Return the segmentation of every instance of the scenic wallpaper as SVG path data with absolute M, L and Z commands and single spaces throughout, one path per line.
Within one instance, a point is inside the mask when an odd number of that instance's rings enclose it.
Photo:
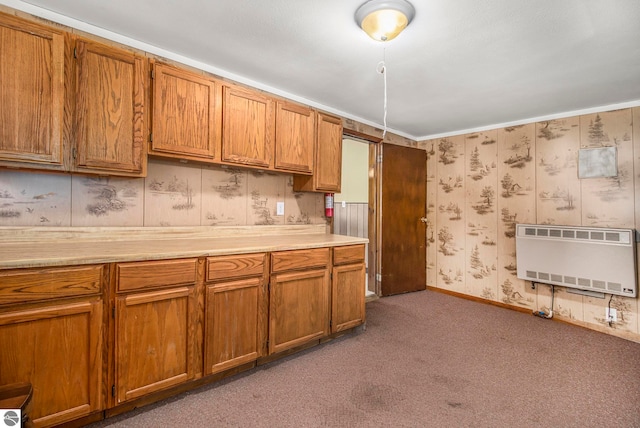
M 150 159 L 147 178 L 125 178 L 62 174 L 51 174 L 4 170 L 0 171 L 0 226 L 91 226 L 95 227 L 152 226 L 215 226 L 325 224 L 323 193 L 293 192 L 293 175 L 215 166 L 200 166 Z M 285 215 L 276 215 L 276 202 L 285 202 Z
M 428 206 L 427 243 L 427 285 L 525 309 L 548 311 L 551 301 L 551 287 L 543 284 L 533 289 L 529 283 L 516 278 L 515 227 L 517 223 L 623 228 L 640 228 L 640 218 L 637 214 L 640 201 L 640 108 L 635 107 L 504 128 L 420 142 L 427 152 L 427 202 Z M 640 340 L 639 310 L 638 299 L 614 296 L 610 307 L 617 309 L 618 321 L 609 325 L 605 318 L 605 309 L 609 302 L 609 295 L 602 299 L 567 293 L 566 288 L 555 286 L 554 315 L 569 321 Z M 617 176 L 579 179 L 578 174 L 579 149 L 615 147 L 617 155 Z

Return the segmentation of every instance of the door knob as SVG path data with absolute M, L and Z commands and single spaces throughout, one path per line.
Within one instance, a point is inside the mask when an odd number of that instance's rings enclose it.
M 425 217 L 421 217 L 420 220 L 423 223 L 428 223 L 428 219 Z

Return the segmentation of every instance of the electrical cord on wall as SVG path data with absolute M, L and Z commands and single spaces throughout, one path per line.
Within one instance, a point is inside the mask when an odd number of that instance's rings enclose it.
M 612 300 L 614 296 L 612 293 L 608 303 L 607 319 L 609 327 L 612 327 L 612 323 L 611 310 L 611 306 Z
M 551 303 L 550 308 L 548 314 L 543 311 L 539 310 L 533 311 L 533 315 L 543 318 L 547 319 L 551 319 L 553 316 L 554 297 L 555 293 L 555 287 L 553 284 L 549 284 L 551 287 Z M 535 284 L 535 282 L 532 283 Z

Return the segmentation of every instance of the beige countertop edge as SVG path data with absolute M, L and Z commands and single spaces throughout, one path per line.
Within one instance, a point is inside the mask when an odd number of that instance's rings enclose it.
M 295 235 L 230 238 L 161 240 L 141 241 L 124 241 L 70 242 L 41 244 L 32 242 L 0 244 L 0 269 L 30 268 L 98 264 L 105 263 L 170 259 L 282 251 L 351 245 L 368 243 L 368 239 L 348 236 L 327 234 L 312 234 L 310 235 Z

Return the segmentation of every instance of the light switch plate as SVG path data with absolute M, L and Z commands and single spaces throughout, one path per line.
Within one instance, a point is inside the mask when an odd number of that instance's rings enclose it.
M 284 214 L 284 202 L 277 202 L 276 207 L 276 215 L 279 216 L 283 216 Z

